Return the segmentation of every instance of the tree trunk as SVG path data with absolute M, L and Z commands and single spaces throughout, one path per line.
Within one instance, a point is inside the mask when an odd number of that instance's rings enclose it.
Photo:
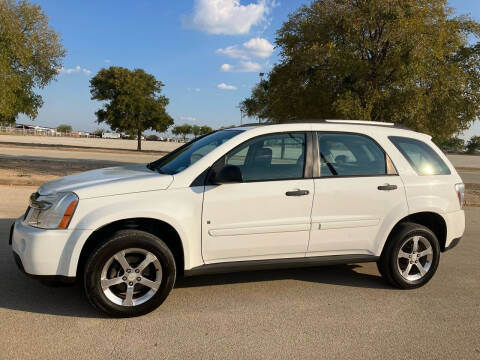
M 141 151 L 141 139 L 142 133 L 141 129 L 138 129 L 137 132 L 137 151 Z

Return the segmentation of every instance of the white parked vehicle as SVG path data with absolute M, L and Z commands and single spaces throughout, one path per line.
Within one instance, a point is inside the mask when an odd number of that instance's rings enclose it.
M 431 141 L 429 136 L 383 123 L 352 121 L 321 121 L 323 122 L 240 127 L 213 132 L 184 145 L 166 156 L 150 164 L 100 169 L 65 177 L 42 185 L 31 197 L 29 209 L 13 225 L 10 240 L 17 263 L 26 273 L 45 281 L 82 281 L 88 298 L 95 307 L 113 316 L 133 316 L 147 313 L 160 305 L 172 289 L 177 276 L 284 267 L 315 266 L 324 264 L 376 262 L 383 277 L 394 286 L 405 289 L 417 288 L 428 282 L 437 270 L 440 253 L 456 245 L 464 233 L 465 222 L 463 209 L 464 186 L 460 177 L 444 155 Z

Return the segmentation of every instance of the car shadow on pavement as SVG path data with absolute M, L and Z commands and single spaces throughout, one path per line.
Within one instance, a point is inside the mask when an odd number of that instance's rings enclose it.
M 385 289 L 392 288 L 378 275 L 367 274 L 354 271 L 363 265 L 353 264 L 347 265 L 336 265 L 287 269 L 263 270 L 224 274 L 206 275 L 191 277 L 178 278 L 175 287 L 180 288 L 219 285 L 280 280 L 294 280 L 335 285 L 368 288 Z
M 68 287 L 52 287 L 44 285 L 38 281 L 25 276 L 17 267 L 11 253 L 11 248 L 8 244 L 9 231 L 14 219 L 0 219 L 0 273 L 4 274 L 0 294 L 0 308 L 26 312 L 64 316 L 95 318 L 104 318 L 105 316 L 91 307 L 83 293 L 82 287 L 78 284 Z M 294 269 L 265 270 L 227 274 L 207 275 L 192 277 L 181 277 L 177 279 L 176 288 L 192 288 L 204 286 L 210 286 L 239 283 L 262 282 L 291 279 L 310 282 L 346 286 L 370 288 L 390 288 L 379 276 L 357 272 L 361 265 L 337 265 L 331 266 Z

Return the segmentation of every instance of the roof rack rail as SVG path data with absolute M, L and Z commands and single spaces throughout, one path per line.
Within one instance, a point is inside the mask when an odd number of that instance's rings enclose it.
M 354 120 L 332 119 L 291 119 L 284 122 L 285 123 L 312 123 L 335 124 L 358 125 L 376 126 L 397 128 L 399 129 L 412 130 L 404 125 L 397 124 L 390 122 L 385 122 L 365 120 Z
M 375 126 L 396 128 L 400 129 L 411 130 L 411 129 L 403 125 L 397 124 L 390 122 L 385 122 L 365 120 L 354 120 L 332 119 L 290 119 L 277 124 L 309 123 L 335 124 L 358 125 Z M 257 126 L 274 125 L 278 123 L 267 122 L 262 123 L 254 123 L 242 124 L 241 127 L 250 127 Z

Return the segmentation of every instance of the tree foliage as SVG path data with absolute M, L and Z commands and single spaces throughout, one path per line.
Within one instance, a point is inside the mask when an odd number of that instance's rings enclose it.
M 467 150 L 468 153 L 472 154 L 476 152 L 476 151 L 480 151 L 480 136 L 475 136 L 471 137 L 466 146 Z
M 187 124 L 182 124 L 184 125 L 178 125 L 173 128 L 172 133 L 176 136 L 182 136 L 183 140 L 185 141 L 187 136 L 193 132 L 193 128 L 191 125 Z
M 206 125 L 204 125 L 200 127 L 200 135 L 204 135 L 209 133 L 213 131 L 214 130 L 210 127 Z
M 440 148 L 445 151 L 448 152 L 460 152 L 464 150 L 465 146 L 465 142 L 463 139 L 456 137 L 452 137 L 440 143 L 439 144 Z
M 72 126 L 65 124 L 60 124 L 56 129 L 57 132 L 68 133 L 72 132 Z
M 465 16 L 456 16 L 445 0 L 317 0 L 293 13 L 277 33 L 276 44 L 280 50 L 281 62 L 274 66 L 267 79 L 261 81 L 253 90 L 251 96 L 239 104 L 243 113 L 264 121 L 281 122 L 292 119 L 337 118 L 392 121 L 432 135 L 439 142 L 467 128 L 480 112 L 480 43 L 469 44 L 469 40 L 477 40 L 480 33 L 480 24 Z
M 130 70 L 122 67 L 111 67 L 99 71 L 97 75 L 90 80 L 90 88 L 92 99 L 105 102 L 102 108 L 96 112 L 98 123 L 106 122 L 114 131 L 122 131 L 138 139 L 137 150 L 141 150 L 141 137 L 143 132 L 148 129 L 159 132 L 165 132 L 174 121 L 166 111 L 169 99 L 161 94 L 161 90 L 164 85 L 161 81 L 156 80 L 154 76 L 141 69 Z
M 65 51 L 60 42 L 59 37 L 52 28 L 48 26 L 48 19 L 39 6 L 28 1 L 0 0 L 0 123 L 14 123 L 18 114 L 22 113 L 32 118 L 36 118 L 39 108 L 43 105 L 42 98 L 34 90 L 44 88 L 58 74 Z

